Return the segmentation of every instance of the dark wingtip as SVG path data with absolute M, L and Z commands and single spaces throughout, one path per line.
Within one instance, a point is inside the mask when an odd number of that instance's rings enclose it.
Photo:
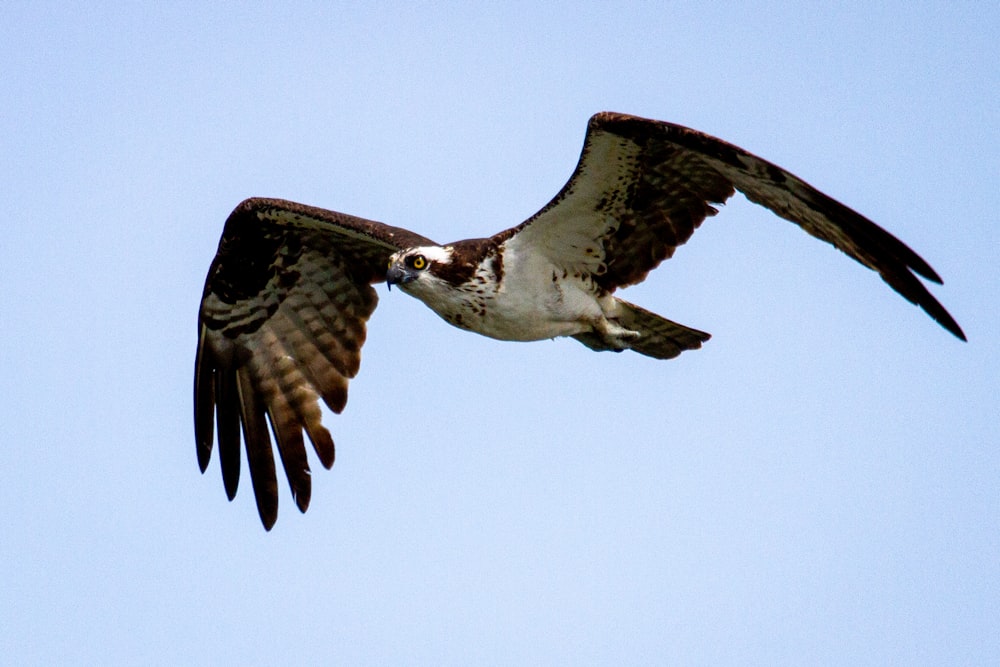
M 259 517 L 266 530 L 270 530 L 277 520 L 278 512 L 278 500 L 276 484 L 276 480 L 273 475 L 273 468 L 269 468 L 266 481 L 258 478 L 253 474 L 253 467 L 251 467 L 251 473 Z
M 202 325 L 196 352 L 193 393 L 196 452 L 199 467 L 202 474 L 206 471 L 211 457 L 214 436 L 215 388 L 214 374 L 211 365 L 206 361 L 204 348 L 205 342 L 204 329 Z
M 935 317 L 934 319 L 947 330 L 960 340 L 964 342 L 969 342 L 963 330 L 951 316 L 946 312 L 944 312 L 945 317 Z
M 200 471 L 203 475 L 206 471 L 210 461 L 211 451 L 211 446 L 206 447 L 206 446 L 199 442 L 196 448 L 198 463 Z
M 297 506 L 301 513 L 305 513 L 309 507 L 311 496 L 310 490 L 307 489 L 305 492 L 300 492 L 294 495 L 294 499 Z
M 239 477 L 238 475 L 239 471 L 237 467 L 237 473 L 235 477 L 232 475 L 226 474 L 224 469 L 223 479 L 226 496 L 229 501 L 233 501 L 237 495 Z
M 967 342 L 967 338 L 963 330 L 952 316 L 945 308 L 929 291 L 915 274 L 907 272 L 904 280 L 899 280 L 898 277 L 890 278 L 883 274 L 883 279 L 895 290 L 905 298 L 921 308 L 937 323 L 961 341 Z
M 321 425 L 317 428 L 313 428 L 309 435 L 315 450 L 324 468 L 329 469 L 333 466 L 335 459 L 335 444 L 328 430 Z
M 256 498 L 259 517 L 265 529 L 269 531 L 276 522 L 278 514 L 278 500 L 275 488 L 271 488 L 268 495 L 258 494 Z

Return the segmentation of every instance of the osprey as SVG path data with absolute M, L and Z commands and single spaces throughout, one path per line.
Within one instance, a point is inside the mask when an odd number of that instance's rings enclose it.
M 590 118 L 580 161 L 569 180 L 552 201 L 525 222 L 489 237 L 440 245 L 416 233 L 377 222 L 283 200 L 254 198 L 240 203 L 228 218 L 206 281 L 200 308 L 194 387 L 195 431 L 200 469 L 207 469 L 216 432 L 224 486 L 231 501 L 239 481 L 241 431 L 260 518 L 268 530 L 277 518 L 277 483 L 269 429 L 272 433 L 296 504 L 303 513 L 309 505 L 311 486 L 303 430 L 325 468 L 334 463 L 334 442 L 321 421 L 320 398 L 336 414 L 345 409 L 348 381 L 358 373 L 367 320 L 378 303 L 373 284 L 384 281 L 417 298 L 454 326 L 499 340 L 529 341 L 569 335 L 595 351 L 631 350 L 660 360 L 700 347 L 710 334 L 668 320 L 615 296 L 616 289 L 638 283 L 691 236 L 695 229 L 737 190 L 878 273 L 886 283 L 963 341 L 962 329 L 919 279 L 942 282 L 932 267 L 892 234 L 781 168 L 725 141 L 678 125 L 614 113 L 600 113 Z

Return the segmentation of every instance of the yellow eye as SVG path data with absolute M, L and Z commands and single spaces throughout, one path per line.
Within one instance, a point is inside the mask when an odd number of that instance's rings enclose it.
M 425 257 L 422 255 L 417 255 L 412 258 L 412 267 L 418 270 L 421 270 L 425 268 L 427 263 Z

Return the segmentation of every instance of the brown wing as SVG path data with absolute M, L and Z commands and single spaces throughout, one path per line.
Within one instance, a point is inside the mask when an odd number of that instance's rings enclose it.
M 277 484 L 269 430 L 273 432 L 296 505 L 305 512 L 312 492 L 303 435 L 304 429 L 325 468 L 334 462 L 334 442 L 321 422 L 319 397 L 337 414 L 346 406 L 348 381 L 358 373 L 367 320 L 377 305 L 377 295 L 371 284 L 383 280 L 389 256 L 403 247 L 431 244 L 430 240 L 406 230 L 363 219 L 282 200 L 247 199 L 234 210 L 226 222 L 217 253 L 209 269 L 199 313 L 199 336 L 195 368 L 194 405 L 198 461 L 203 473 L 209 463 L 216 427 L 223 480 L 229 499 L 236 495 L 240 471 L 240 433 L 242 429 L 259 514 L 266 529 L 270 529 L 277 517 Z
M 881 275 L 892 288 L 924 310 L 950 332 L 965 341 L 961 328 L 926 288 L 918 276 L 940 283 L 940 278 L 923 259 L 890 233 L 779 167 L 726 142 L 682 126 L 605 111 L 590 118 L 581 158 L 570 180 L 552 202 L 520 226 L 495 235 L 494 239 L 536 249 L 568 270 L 590 274 L 607 291 L 639 282 L 690 237 L 701 222 L 738 190 L 750 199 L 834 246 Z

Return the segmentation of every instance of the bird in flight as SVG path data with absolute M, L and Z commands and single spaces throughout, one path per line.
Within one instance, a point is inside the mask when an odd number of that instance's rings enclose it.
M 321 420 L 320 399 L 336 414 L 346 407 L 348 381 L 358 373 L 367 322 L 379 299 L 372 285 L 383 282 L 417 298 L 453 326 L 501 340 L 529 341 L 568 336 L 597 351 L 633 351 L 657 359 L 669 359 L 708 340 L 709 334 L 661 317 L 614 295 L 617 289 L 641 282 L 736 191 L 877 272 L 887 284 L 963 341 L 963 330 L 920 280 L 942 281 L 928 263 L 892 234 L 783 169 L 725 141 L 679 125 L 605 111 L 590 118 L 581 157 L 567 184 L 545 207 L 521 224 L 490 236 L 441 245 L 412 231 L 357 217 L 282 200 L 253 198 L 240 203 L 228 218 L 206 280 L 200 310 L 194 385 L 194 408 L 198 463 L 204 473 L 216 439 L 227 498 L 234 499 L 240 477 L 241 433 L 260 519 L 268 531 L 277 519 L 278 495 L 271 432 L 296 504 L 303 513 L 310 502 L 311 480 L 303 431 L 326 469 L 334 463 L 334 442 Z

